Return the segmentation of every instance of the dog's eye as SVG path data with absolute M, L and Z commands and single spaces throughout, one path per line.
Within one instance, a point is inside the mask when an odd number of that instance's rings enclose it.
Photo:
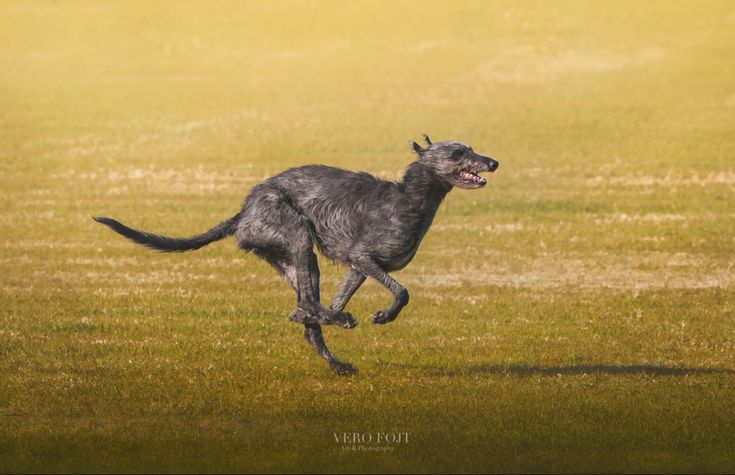
M 460 159 L 465 153 L 465 151 L 461 149 L 454 151 L 451 156 L 452 159 Z

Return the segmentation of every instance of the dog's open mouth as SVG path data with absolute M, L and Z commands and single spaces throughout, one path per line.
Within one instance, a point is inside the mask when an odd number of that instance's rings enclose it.
M 465 184 L 484 186 L 487 182 L 487 180 L 479 175 L 473 172 L 467 171 L 459 171 L 458 174 L 459 179 Z

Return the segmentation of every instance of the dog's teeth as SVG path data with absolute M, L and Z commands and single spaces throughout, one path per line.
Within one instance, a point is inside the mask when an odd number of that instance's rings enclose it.
M 463 180 L 470 183 L 481 184 L 486 184 L 486 179 L 475 173 L 466 171 L 459 172 L 459 177 Z

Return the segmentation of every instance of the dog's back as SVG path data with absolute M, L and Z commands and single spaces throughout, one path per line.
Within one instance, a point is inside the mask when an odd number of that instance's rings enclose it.
M 255 218 L 265 212 L 264 206 L 272 207 L 277 200 L 283 206 L 289 206 L 301 217 L 308 222 L 316 244 L 328 258 L 346 263 L 349 251 L 366 233 L 369 226 L 384 225 L 395 212 L 395 204 L 401 191 L 397 184 L 379 179 L 367 173 L 350 171 L 322 165 L 308 165 L 288 170 L 268 179 L 254 188 L 244 204 L 243 213 L 246 220 L 250 214 Z

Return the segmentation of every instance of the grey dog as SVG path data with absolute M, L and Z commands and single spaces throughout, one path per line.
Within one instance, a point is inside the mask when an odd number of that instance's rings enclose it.
M 165 252 L 181 252 L 195 250 L 213 242 L 234 235 L 240 247 L 257 255 L 270 263 L 297 292 L 297 307 L 289 319 L 305 325 L 305 338 L 337 374 L 348 375 L 358 371 L 351 364 L 341 361 L 331 354 L 324 341 L 321 325 L 334 324 L 351 329 L 358 324 L 350 313 L 343 311 L 347 303 L 368 276 L 374 278 L 389 290 L 394 298 L 391 306 L 374 314 L 372 323 L 383 324 L 393 321 L 409 300 L 409 291 L 388 274 L 406 266 L 413 258 L 446 194 L 454 188 L 481 189 L 487 182 L 479 173 L 495 171 L 500 164 L 495 160 L 478 154 L 467 144 L 451 141 L 433 144 L 425 134 L 426 148 L 412 142 L 419 159 L 409 165 L 401 182 L 386 182 L 366 173 L 358 173 L 321 165 L 309 165 L 290 169 L 255 186 L 245 200 L 239 213 L 203 234 L 187 238 L 171 238 L 132 229 L 111 218 L 99 217 L 93 218 L 136 243 Z M 329 309 L 320 303 L 320 275 L 315 246 L 327 257 L 349 268 Z

